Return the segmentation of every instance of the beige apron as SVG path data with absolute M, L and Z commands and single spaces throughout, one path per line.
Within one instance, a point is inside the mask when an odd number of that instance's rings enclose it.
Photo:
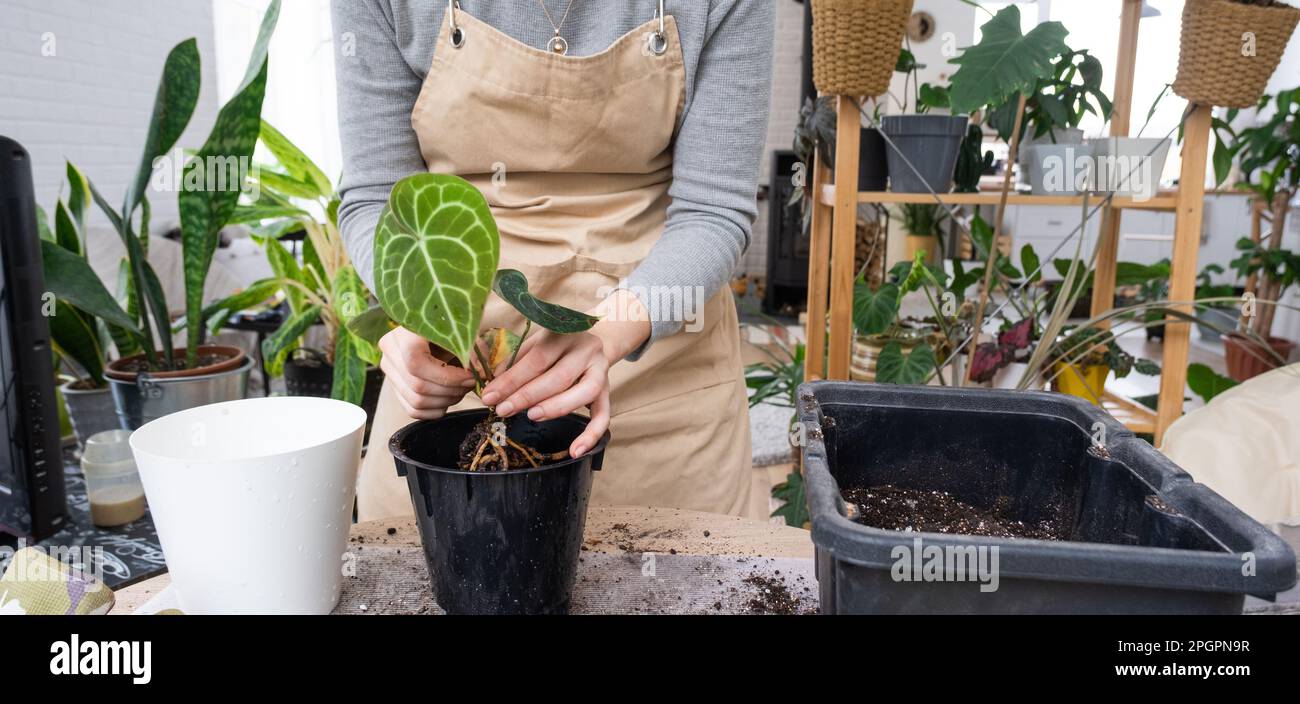
M 672 175 L 672 140 L 684 100 L 684 66 L 674 17 L 652 19 L 598 54 L 584 57 L 562 56 L 524 45 L 462 11 L 447 12 L 430 70 L 411 116 L 429 171 L 462 175 L 484 192 L 497 220 L 501 237 L 501 267 L 522 270 L 538 296 L 581 310 L 593 307 L 638 265 L 664 231 Z M 750 435 L 736 308 L 726 286 L 706 303 L 695 305 L 695 322 L 675 336 L 656 342 L 638 362 L 620 362 L 611 369 L 612 439 L 593 489 L 593 503 L 683 508 L 736 515 L 748 514 L 751 475 Z M 410 421 L 386 382 L 358 484 L 358 518 L 366 520 L 412 514 L 407 482 L 397 476 L 385 439 Z M 484 327 L 502 326 L 522 331 L 522 317 L 493 295 L 485 312 Z M 460 46 L 449 40 L 453 15 Z M 473 396 L 459 407 L 479 406 Z

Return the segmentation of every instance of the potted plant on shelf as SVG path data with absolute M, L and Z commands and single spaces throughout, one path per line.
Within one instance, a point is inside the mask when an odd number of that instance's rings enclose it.
M 566 611 L 574 580 L 593 471 L 600 469 L 609 433 L 585 456 L 570 458 L 567 448 L 585 429 L 588 419 L 575 415 L 537 423 L 521 415 L 503 421 L 490 407 L 413 423 L 395 433 L 389 443 L 399 475 L 406 475 L 438 603 L 451 613 L 553 613 Z M 474 375 L 477 395 L 496 373 L 510 367 L 534 323 L 559 335 L 588 331 L 598 319 L 533 297 L 522 272 L 497 269 L 500 241 L 495 221 L 483 195 L 462 178 L 441 174 L 418 174 L 397 182 L 375 232 L 376 291 L 381 306 L 351 320 L 348 326 L 364 339 L 374 340 L 396 323 L 426 338 Z M 502 328 L 479 331 L 485 305 L 491 291 L 509 303 L 526 321 L 520 333 Z
M 1259 207 L 1268 209 L 1271 222 L 1267 242 L 1243 238 L 1236 244 L 1240 254 L 1230 265 L 1241 278 L 1255 277 L 1258 285 L 1253 292 L 1257 299 L 1256 315 L 1249 324 L 1255 340 L 1234 332 L 1224 339 L 1230 374 L 1240 382 L 1284 362 L 1295 346 L 1295 342 L 1271 336 L 1276 309 L 1288 288 L 1296 282 L 1300 268 L 1295 254 L 1281 248 L 1292 200 L 1300 187 L 1300 87 L 1280 91 L 1276 96 L 1263 95 L 1256 105 L 1259 111 L 1274 107 L 1271 117 L 1258 124 L 1238 130 L 1230 126 L 1237 113 L 1230 110 L 1225 120 L 1213 122 L 1217 143 L 1213 158 L 1216 180 L 1220 184 L 1228 177 L 1233 159 L 1238 163 L 1242 177 L 1236 188 L 1250 192 Z
M 281 327 L 264 341 L 261 352 L 269 375 L 284 374 L 287 394 L 335 398 L 363 406 L 372 422 L 383 377 L 378 368 L 379 352 L 374 345 L 348 331 L 347 322 L 371 307 L 371 296 L 349 260 L 337 223 L 339 199 L 331 182 L 319 167 L 275 127 L 263 120 L 259 140 L 276 159 L 278 166 L 260 165 L 252 177 L 260 196 L 258 202 L 239 205 L 231 221 L 256 225 L 253 236 L 262 243 L 274 276 L 251 285 L 248 289 L 209 306 L 203 311 L 210 328 L 219 327 L 230 315 L 272 296 L 282 296 L 289 308 L 289 316 Z M 304 333 L 317 322 L 325 325 L 326 337 L 322 350 L 303 346 Z M 280 238 L 295 232 L 303 233 L 301 263 L 287 248 Z
M 969 118 L 965 115 L 942 114 L 934 111 L 950 110 L 948 88 L 920 82 L 916 74 L 921 67 L 907 52 L 901 57 L 899 67 L 908 69 L 910 77 L 907 83 L 915 86 L 911 99 L 913 112 L 908 113 L 906 103 L 900 104 L 905 114 L 887 115 L 880 120 L 882 130 L 892 147 L 887 150 L 890 190 L 902 193 L 948 193 L 951 189 L 960 151 L 968 132 Z
M 1296 346 L 1296 342 L 1271 335 L 1273 312 L 1290 287 L 1300 281 L 1300 255 L 1291 251 L 1255 242 L 1248 238 L 1241 238 L 1237 244 L 1240 255 L 1230 263 L 1240 277 L 1256 276 L 1260 281 L 1258 298 L 1250 310 L 1254 318 L 1243 318 L 1243 330 L 1231 332 L 1223 337 L 1226 363 L 1230 377 L 1238 381 L 1244 381 L 1286 363 Z
M 1150 360 L 1135 357 L 1120 346 L 1111 331 L 1094 327 L 1075 328 L 1061 336 L 1052 350 L 1052 381 L 1056 391 L 1080 397 L 1100 407 L 1104 393 L 1104 388 L 1108 377 L 1113 372 L 1117 378 L 1123 378 L 1133 371 L 1146 375 L 1159 375 L 1160 367 Z
M 916 258 L 917 254 L 921 253 L 927 262 L 940 262 L 941 239 L 942 229 L 948 218 L 947 210 L 940 203 L 904 203 L 898 205 L 897 209 L 900 214 L 903 228 L 906 233 L 906 260 L 910 262 Z
M 1239 108 L 1253 106 L 1263 93 L 1269 80 L 1279 63 L 1300 16 L 1300 9 L 1274 0 L 1186 0 L 1183 7 L 1178 68 L 1172 91 L 1192 103 Z
M 87 188 L 122 240 L 126 250 L 124 273 L 127 294 L 124 306 L 108 293 L 84 259 L 48 241 L 43 244 L 47 283 L 54 296 L 89 315 L 104 320 L 115 339 L 129 339 L 138 352 L 111 361 L 104 367 L 122 427 L 133 429 L 155 418 L 190 407 L 243 397 L 252 361 L 240 348 L 203 344 L 206 332 L 201 317 L 203 289 L 222 228 L 233 213 L 242 189 L 242 179 L 227 179 L 229 164 L 245 164 L 252 156 L 266 82 L 268 44 L 278 18 L 279 0 L 273 0 L 267 9 L 242 82 L 220 111 L 205 144 L 184 164 L 178 198 L 185 274 L 186 347 L 173 348 L 169 310 L 158 278 L 147 259 L 150 207 L 145 192 L 157 160 L 170 152 L 189 122 L 199 95 L 199 55 L 196 40 L 190 38 L 174 47 L 166 59 L 140 163 L 128 185 L 121 208 L 112 206 L 87 178 Z
M 1091 113 L 1108 120 L 1112 109 L 1111 102 L 1102 90 L 1103 71 L 1100 61 L 1086 50 L 1072 50 L 1067 47 L 1053 62 L 1051 72 L 1038 81 L 1026 99 L 1018 164 L 1035 195 L 1072 195 L 1091 189 L 1094 175 L 1091 168 L 1092 147 L 1084 143 L 1083 132 L 1079 127 L 1085 115 Z M 1004 140 L 1010 142 L 1016 116 L 1017 100 L 1012 99 L 989 111 L 988 122 Z
M 1224 268 L 1217 264 L 1209 264 L 1197 275 L 1195 297 L 1199 300 L 1211 300 L 1197 305 L 1197 326 L 1202 340 L 1211 341 L 1219 341 L 1221 337 L 1221 330 L 1234 328 L 1237 318 L 1235 314 L 1227 312 L 1234 309 L 1235 304 L 1225 299 L 1233 299 L 1236 295 L 1235 287 L 1231 284 L 1215 284 L 1212 277 L 1224 273 Z
M 981 270 L 965 271 L 960 262 L 954 262 L 954 274 L 950 276 L 939 265 L 926 265 L 924 253 L 919 252 L 911 262 L 899 262 L 890 273 L 894 282 L 884 283 L 873 291 L 861 274 L 855 282 L 853 319 L 855 331 L 850 372 L 853 380 L 900 384 L 923 384 L 934 378 L 941 384 L 960 377 L 964 355 L 954 354 L 956 347 L 970 332 L 973 308 L 965 299 L 965 291 L 983 275 Z M 924 319 L 905 318 L 900 314 L 904 296 L 918 291 L 924 298 L 932 314 Z

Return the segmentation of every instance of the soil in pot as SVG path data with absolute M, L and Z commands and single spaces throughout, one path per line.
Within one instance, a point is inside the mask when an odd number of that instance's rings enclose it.
M 151 369 L 147 357 L 142 353 L 112 361 L 105 367 L 105 376 L 120 381 L 134 381 L 140 373 L 148 373 L 151 377 L 160 379 L 201 376 L 231 370 L 240 366 L 246 357 L 245 351 L 236 347 L 220 345 L 205 345 L 198 348 L 197 365 L 190 367 L 187 363 L 186 349 L 182 348 L 173 350 L 174 364 L 172 369 L 163 370 Z
M 458 454 L 458 468 L 467 471 L 504 471 L 542 467 L 548 464 L 569 459 L 568 449 L 551 452 L 544 452 L 509 437 L 511 426 L 515 423 L 514 419 L 504 419 L 490 412 L 481 422 L 473 426 L 459 445 Z
M 989 509 L 982 509 L 962 501 L 945 491 L 925 491 L 889 485 L 861 489 L 850 489 L 843 492 L 844 499 L 857 507 L 855 522 L 871 527 L 904 532 L 924 532 L 1046 540 L 1067 540 L 1069 528 L 1064 518 L 1066 512 L 1063 506 L 1052 506 L 1047 512 L 1051 517 L 1032 526 L 1010 517 L 1007 502 Z

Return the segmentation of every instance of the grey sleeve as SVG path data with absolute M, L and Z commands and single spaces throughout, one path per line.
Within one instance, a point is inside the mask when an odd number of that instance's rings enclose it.
M 373 290 L 373 232 L 393 185 L 405 176 L 427 170 L 411 122 L 411 113 L 424 81 L 409 67 L 398 47 L 389 3 L 385 0 L 331 0 L 334 37 L 348 39 L 336 41 L 336 74 L 340 136 L 345 169 L 340 189 L 339 227 L 351 260 L 364 282 Z
M 653 342 L 681 331 L 684 322 L 675 311 L 697 311 L 731 278 L 749 244 L 753 223 L 757 216 L 756 192 L 762 151 L 765 144 L 770 102 L 775 3 L 769 1 L 721 0 L 710 7 L 708 34 L 698 62 L 693 91 L 675 143 L 672 198 L 664 234 L 623 286 L 639 298 L 651 313 L 652 329 L 650 340 L 627 358 L 638 359 Z

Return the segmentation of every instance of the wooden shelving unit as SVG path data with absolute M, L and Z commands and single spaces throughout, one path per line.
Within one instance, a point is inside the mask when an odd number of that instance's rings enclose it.
M 857 207 L 861 202 L 878 204 L 934 202 L 934 195 L 857 191 L 857 183 L 861 116 L 854 100 L 840 95 L 837 110 L 837 136 L 834 173 L 816 159 L 811 174 L 814 199 L 811 225 L 808 321 L 828 320 L 828 330 L 809 324 L 805 375 L 806 379 L 848 379 L 852 336 L 852 298 Z M 1118 197 L 1112 199 L 1113 208 L 1102 219 L 1092 307 L 1094 316 L 1113 307 L 1118 243 L 1122 212 L 1133 209 L 1173 211 L 1175 222 L 1169 301 L 1190 301 L 1194 299 L 1196 269 L 1203 212 L 1212 105 L 1195 105 L 1185 119 L 1179 188 L 1143 201 Z M 1152 432 L 1158 446 L 1165 431 L 1182 413 L 1190 339 L 1190 324 L 1171 319 L 1166 322 L 1158 409 L 1154 414 L 1138 403 L 1109 394 L 1102 406 L 1136 432 Z M 1122 0 L 1122 14 L 1110 136 L 1125 136 L 1129 134 L 1141 0 Z M 1010 194 L 1006 205 L 1031 206 L 1082 205 L 1082 196 L 1041 196 Z M 943 194 L 939 200 L 952 205 L 995 205 L 1000 202 L 1001 193 Z M 1103 199 L 1096 195 L 1090 200 L 1100 205 Z M 1190 303 L 1183 310 L 1193 313 Z

